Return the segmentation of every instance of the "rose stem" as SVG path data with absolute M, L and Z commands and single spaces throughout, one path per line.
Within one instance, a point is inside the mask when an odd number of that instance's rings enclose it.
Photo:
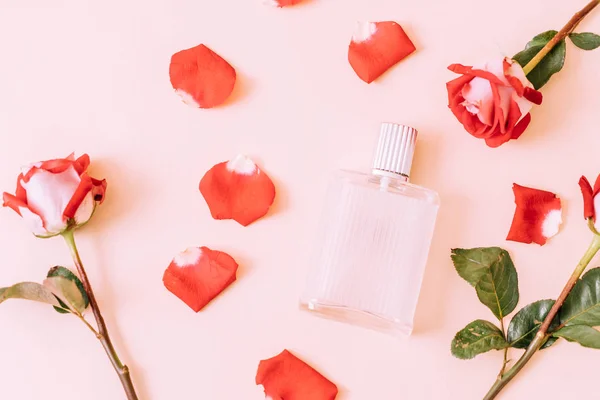
M 508 347 L 506 347 L 503 351 L 504 355 L 503 359 L 503 363 L 500 371 L 498 375 L 498 378 L 500 378 L 504 375 L 508 361 Z M 501 330 L 503 334 L 504 337 L 506 337 L 506 332 L 504 324 L 504 319 L 503 317 L 500 321 Z
M 527 76 L 556 45 L 566 38 L 576 27 L 594 8 L 600 4 L 600 0 L 593 0 L 586 5 L 583 9 L 576 13 L 562 29 L 522 68 Z
M 550 337 L 548 330 L 551 324 L 565 300 L 577 282 L 589 263 L 600 249 L 600 235 L 594 235 L 593 241 L 577 266 L 551 309 L 540 327 L 535 337 L 522 356 L 503 376 L 496 381 L 483 400 L 493 400 L 507 384 L 508 384 Z
M 509 347 L 507 346 L 503 351 L 503 361 L 501 369 L 498 375 L 498 379 L 502 378 L 502 377 L 505 373 L 506 368 L 509 363 L 508 357 L 508 353 Z
M 113 345 L 108 332 L 105 322 L 98 305 L 89 280 L 83 265 L 75 243 L 74 235 L 72 230 L 68 230 L 62 234 L 69 248 L 76 267 L 89 298 L 90 306 L 93 312 L 98 328 L 98 333 L 97 337 L 104 348 L 113 366 L 117 373 L 125 391 L 128 400 L 138 400 L 133 383 L 131 379 L 129 368 L 121 362 Z

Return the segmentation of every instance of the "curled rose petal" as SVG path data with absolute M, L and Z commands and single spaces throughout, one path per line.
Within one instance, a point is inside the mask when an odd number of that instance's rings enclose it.
M 360 79 L 368 83 L 372 82 L 394 65 L 416 50 L 414 45 L 401 26 L 395 22 L 391 21 L 375 22 L 359 23 L 356 31 L 349 46 L 348 59 L 352 67 Z
M 275 186 L 269 177 L 250 159 L 241 155 L 230 161 L 217 164 L 206 173 L 200 182 L 199 189 L 206 201 L 212 216 L 216 219 L 232 219 L 245 226 L 266 215 L 275 198 Z
M 600 207 L 600 174 L 596 179 L 593 189 L 585 176 L 581 176 L 579 183 L 583 197 L 584 203 L 584 218 L 587 219 L 592 218 L 594 222 L 598 223 L 597 216 L 597 211 Z M 597 230 L 600 227 L 596 226 Z
M 285 7 L 295 5 L 301 2 L 303 0 L 265 0 L 265 4 L 271 5 L 275 7 Z
M 233 67 L 224 59 L 204 45 L 202 44 L 192 48 L 180 51 L 172 56 L 169 71 L 171 83 L 176 92 L 186 104 L 201 108 L 211 108 L 222 104 L 232 92 L 236 81 L 236 73 Z
M 513 190 L 515 197 L 516 209 L 513 221 L 507 239 L 510 240 L 525 243 L 536 243 L 540 245 L 544 245 L 548 239 L 558 233 L 560 224 L 562 223 L 562 212 L 560 199 L 553 193 L 541 190 L 525 187 L 514 183 Z
M 267 399 L 280 400 L 334 400 L 339 392 L 336 385 L 327 379 L 307 364 L 293 355 L 289 351 L 285 350 L 273 358 L 261 361 L 259 365 L 256 377 L 256 385 L 263 385 Z
M 198 312 L 203 308 L 213 299 L 235 281 L 238 265 L 232 257 L 223 252 L 211 250 L 206 247 L 191 247 L 176 256 L 166 270 L 163 277 L 163 282 L 166 288 L 196 312 Z

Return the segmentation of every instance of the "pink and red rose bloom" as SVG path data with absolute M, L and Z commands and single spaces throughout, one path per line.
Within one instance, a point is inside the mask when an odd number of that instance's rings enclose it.
M 449 66 L 450 71 L 463 75 L 447 83 L 449 107 L 458 120 L 471 135 L 485 140 L 487 145 L 491 147 L 497 147 L 513 139 L 519 138 L 531 121 L 530 109 L 534 106 L 542 103 L 542 95 L 527 79 L 523 70 L 519 64 L 506 57 L 493 60 L 480 67 L 475 67 L 453 64 Z
M 4 206 L 11 208 L 23 218 L 31 231 L 38 237 L 51 237 L 62 233 L 68 229 L 85 224 L 91 217 L 97 204 L 102 203 L 107 184 L 105 180 L 100 180 L 90 177 L 87 172 L 90 161 L 89 155 L 85 154 L 76 159 L 71 155 L 66 158 L 51 160 L 35 163 L 23 169 L 22 173 L 18 177 L 15 195 L 4 192 L 3 196 Z

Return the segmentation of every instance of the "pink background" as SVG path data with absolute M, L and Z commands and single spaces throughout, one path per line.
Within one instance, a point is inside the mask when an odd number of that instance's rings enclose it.
M 514 55 L 534 34 L 562 26 L 583 3 L 552 0 L 479 1 L 311 0 L 304 5 L 284 10 L 263 6 L 259 0 L 144 1 L 4 0 L 0 6 L 0 37 L 3 59 L 0 69 L 0 189 L 12 191 L 21 164 L 88 151 L 92 159 L 92 173 L 109 181 L 106 202 L 79 236 L 80 249 L 121 356 L 131 366 L 141 399 L 263 399 L 262 391 L 253 384 L 258 362 L 288 348 L 340 385 L 343 400 L 394 399 L 480 399 L 488 389 L 500 368 L 501 354 L 495 352 L 464 362 L 450 356 L 450 341 L 457 330 L 476 318 L 494 318 L 476 299 L 474 291 L 456 275 L 449 258 L 450 248 L 500 245 L 510 251 L 520 273 L 521 306 L 538 299 L 555 297 L 588 243 L 577 180 L 583 173 L 593 179 L 600 170 L 597 155 L 600 51 L 586 53 L 569 45 L 566 68 L 544 88 L 545 104 L 533 111 L 533 123 L 521 139 L 494 150 L 466 134 L 447 108 L 445 82 L 455 77 L 444 68 L 452 62 L 477 63 L 498 52 Z M 297 309 L 328 171 L 339 168 L 368 169 L 380 121 L 413 124 L 421 133 L 412 181 L 438 190 L 443 201 L 417 314 L 415 334 L 408 340 L 313 317 Z M 11 301 L 0 306 L 0 372 L 3 397 L 18 399 L 123 399 L 121 386 L 98 342 L 78 320 L 34 303 Z M 239 153 L 251 155 L 272 176 L 278 188 L 277 203 L 269 217 L 247 227 L 212 220 L 196 186 L 209 167 Z M 537 356 L 501 398 L 588 397 L 597 391 L 598 353 L 564 341 Z M 160 279 L 174 254 L 194 244 L 230 252 L 241 264 L 239 281 L 198 315 L 165 290 Z M 184 105 L 173 92 L 168 79 L 168 63 L 173 52 L 205 43 L 236 67 L 240 79 L 227 106 L 201 111 Z M 420 50 L 370 86 L 359 80 L 347 63 L 347 46 L 357 20 L 396 20 L 404 26 Z M 11 210 L 0 211 L 0 286 L 23 280 L 41 280 L 51 265 L 71 263 L 61 239 L 36 240 Z M 554 191 L 563 199 L 565 221 L 559 235 L 543 248 L 504 241 L 514 212 L 512 182 Z M 599 30 L 600 10 L 581 25 L 582 30 Z

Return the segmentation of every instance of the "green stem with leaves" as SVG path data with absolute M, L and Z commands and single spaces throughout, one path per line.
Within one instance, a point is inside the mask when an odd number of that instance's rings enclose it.
M 583 9 L 576 13 L 562 29 L 522 68 L 527 76 L 548 54 L 555 46 L 565 39 L 568 35 L 572 33 L 577 26 L 594 8 L 600 4 L 600 0 L 593 0 L 586 5 Z
M 84 268 L 77 248 L 75 242 L 74 235 L 72 230 L 68 230 L 62 234 L 69 248 L 74 262 L 82 282 L 89 298 L 90 305 L 98 328 L 97 332 L 82 316 L 81 318 L 88 327 L 93 331 L 105 350 L 114 368 L 118 375 L 127 396 L 127 400 L 138 400 L 138 398 L 130 374 L 129 368 L 121 362 L 112 342 L 105 322 L 100 310 L 86 272 Z
M 493 400 L 501 391 L 523 368 L 530 360 L 533 356 L 546 342 L 550 337 L 553 332 L 548 332 L 550 325 L 559 311 L 567 297 L 593 258 L 600 249 L 600 235 L 595 234 L 592 242 L 572 274 L 564 288 L 540 327 L 535 337 L 522 356 L 506 373 L 499 377 L 487 394 L 482 400 Z

